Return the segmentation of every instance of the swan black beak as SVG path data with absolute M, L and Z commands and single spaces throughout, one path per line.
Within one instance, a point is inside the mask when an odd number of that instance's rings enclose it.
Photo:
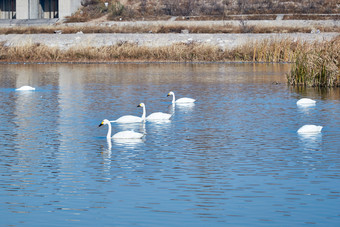
M 167 94 L 167 97 L 171 95 L 169 94 Z
M 104 124 L 103 123 L 104 122 L 100 122 L 102 123 L 97 126 L 100 127 Z
M 138 106 L 137 104 L 137 107 L 141 107 L 140 103 Z

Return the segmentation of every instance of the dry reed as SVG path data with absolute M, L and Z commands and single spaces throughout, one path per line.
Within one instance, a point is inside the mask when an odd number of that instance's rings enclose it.
M 20 46 L 15 46 L 11 47 L 0 45 L 0 60 L 8 62 L 88 62 L 129 61 L 175 61 L 179 62 L 192 61 L 219 61 L 223 60 L 217 47 L 201 44 L 194 43 L 186 44 L 180 43 L 169 46 L 157 47 L 151 47 L 139 46 L 134 43 L 119 43 L 121 44 L 103 47 L 77 46 L 64 50 L 54 47 L 50 47 L 39 44 L 28 44 Z
M 242 46 L 236 48 L 227 53 L 231 56 L 228 58 L 233 58 L 234 60 L 241 61 L 266 62 L 293 62 L 295 59 L 296 52 L 304 48 L 305 46 L 310 44 L 298 41 L 294 41 L 290 39 L 276 40 L 267 39 L 262 41 L 249 43 Z
M 303 33 L 309 33 L 313 30 L 318 30 L 322 32 L 340 32 L 340 28 L 336 26 L 324 26 L 322 25 L 313 27 L 301 27 L 261 26 L 247 25 L 246 21 L 240 21 L 239 26 L 231 25 L 201 25 L 189 24 L 185 26 L 183 25 L 144 25 L 136 26 L 138 25 L 124 26 L 102 26 L 87 24 L 70 26 L 66 25 L 46 26 L 15 27 L 4 27 L 0 28 L 0 34 L 54 34 L 52 33 L 73 34 L 81 31 L 84 33 L 154 33 L 181 33 L 184 29 L 189 33 L 208 33 L 212 34 L 217 33 L 294 33 L 298 32 Z
M 49 47 L 41 44 L 31 43 L 21 46 L 6 46 L 4 43 L 0 44 L 0 61 L 7 62 L 125 62 L 129 61 L 150 62 L 154 61 L 159 62 L 215 62 L 238 61 L 267 62 L 293 62 L 291 72 L 286 76 L 290 85 L 323 86 L 339 86 L 340 77 L 340 36 L 331 41 L 309 43 L 297 41 L 293 41 L 289 39 L 283 40 L 265 40 L 261 42 L 255 42 L 244 45 L 231 50 L 223 50 L 216 46 L 200 43 L 193 42 L 189 43 L 179 43 L 168 46 L 152 47 L 140 46 L 136 43 L 123 42 L 115 45 L 102 47 L 82 46 L 76 46 L 65 50 L 54 47 Z
M 314 44 L 301 49 L 296 53 L 295 62 L 292 67 L 290 72 L 287 76 L 288 82 L 290 85 L 297 86 L 304 85 L 302 86 L 325 87 L 340 86 L 340 35 L 337 38 L 333 40 L 328 42 L 324 41 L 323 43 Z
M 61 59 L 76 61 L 79 60 L 103 60 L 112 61 L 124 59 L 131 60 L 158 60 L 187 61 L 243 61 L 266 62 L 294 62 L 300 52 L 311 49 L 317 52 L 326 51 L 316 48 L 326 45 L 331 45 L 328 49 L 334 48 L 333 53 L 338 49 L 333 46 L 338 44 L 338 39 L 330 42 L 323 42 L 321 46 L 319 43 L 313 44 L 296 41 L 290 39 L 278 40 L 265 40 L 258 42 L 250 42 L 245 45 L 229 50 L 223 50 L 217 47 L 217 46 L 194 42 L 186 43 L 179 43 L 168 46 L 152 47 L 140 46 L 136 43 L 122 42 L 115 45 L 102 47 L 92 47 L 89 45 L 76 46 L 66 50 L 62 50 L 56 47 L 49 47 L 42 44 L 30 43 L 20 46 L 5 46 L 4 43 L 0 44 L 0 48 L 2 60 L 13 61 L 22 61 L 29 60 L 33 61 L 46 60 L 51 61 Z
M 33 43 L 21 46 L 10 46 L 0 45 L 1 57 L 1 61 L 16 61 L 23 62 L 27 61 L 36 62 L 46 62 L 61 61 L 65 62 L 86 61 L 92 61 L 96 62 L 101 61 L 174 61 L 178 62 L 199 61 L 211 62 L 218 61 L 242 61 L 265 62 L 294 62 L 296 51 L 303 49 L 305 44 L 287 39 L 285 40 L 265 40 L 261 42 L 250 43 L 231 50 L 221 50 L 218 46 L 195 42 L 185 43 L 178 43 L 168 46 L 152 47 L 140 46 L 135 43 L 123 42 L 115 45 L 102 47 L 93 47 L 90 45 L 77 46 L 64 50 L 54 47 L 50 47 L 40 44 Z

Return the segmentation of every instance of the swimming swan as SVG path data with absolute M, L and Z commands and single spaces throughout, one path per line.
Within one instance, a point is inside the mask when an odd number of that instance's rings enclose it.
M 114 121 L 110 121 L 110 122 L 123 123 L 136 123 L 140 122 L 145 121 L 145 112 L 143 109 L 143 113 L 141 117 L 130 115 L 126 115 L 121 117 Z M 137 107 L 139 107 L 138 105 Z
M 296 104 L 301 106 L 306 105 L 315 105 L 316 103 L 316 101 L 311 99 L 305 98 L 301 98 L 303 99 L 298 100 Z
M 30 86 L 23 86 L 14 90 L 19 91 L 30 91 L 35 90 L 35 88 Z
M 145 104 L 143 103 L 141 103 L 137 106 L 139 107 L 143 107 L 143 115 L 146 120 L 150 121 L 165 120 L 169 120 L 172 115 L 167 113 L 157 112 L 150 114 L 149 116 L 145 118 L 146 112 Z
M 322 126 L 310 125 L 305 125 L 301 127 L 297 132 L 303 134 L 312 133 L 310 134 L 315 133 L 320 133 L 323 127 Z
M 174 92 L 170 91 L 167 96 L 171 96 L 171 95 L 173 96 L 172 100 L 172 104 L 179 103 L 193 103 L 197 100 L 190 98 L 186 98 L 186 97 L 175 100 L 175 96 Z
M 122 131 L 115 134 L 111 137 L 111 124 L 109 120 L 105 119 L 104 119 L 98 127 L 101 127 L 103 125 L 108 125 L 107 139 L 111 138 L 114 139 L 139 139 L 143 137 L 144 136 L 143 134 L 132 131 Z

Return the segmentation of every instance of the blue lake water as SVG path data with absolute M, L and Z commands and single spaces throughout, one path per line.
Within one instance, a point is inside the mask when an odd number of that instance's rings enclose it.
M 299 226 L 303 225 L 340 226 L 340 88 L 321 90 L 313 88 L 299 89 L 287 87 L 285 76 L 291 66 L 281 64 L 82 64 L 20 65 L 1 65 L 0 84 L 0 226 L 225 226 Z M 97 127 L 103 119 L 114 120 L 123 115 L 142 115 L 142 110 L 136 106 L 141 102 L 145 102 L 147 114 L 160 111 L 174 114 L 168 122 L 150 122 L 124 125 L 112 123 L 113 132 L 128 130 L 147 133 L 142 140 L 118 141 L 106 139 L 107 126 Z M 322 133 L 306 136 L 297 134 L 297 129 L 306 124 L 323 125 Z M 189 97 L 197 99 L 194 105 L 171 105 L 171 98 L 166 96 L 172 89 L 178 98 Z M 316 100 L 316 106 L 302 108 L 296 107 L 296 100 L 306 97 Z M 24 85 L 32 85 L 37 91 L 18 92 L 14 89 Z

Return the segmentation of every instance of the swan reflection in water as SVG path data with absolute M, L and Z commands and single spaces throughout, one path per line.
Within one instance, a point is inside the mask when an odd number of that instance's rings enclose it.
M 144 135 L 146 135 L 145 121 L 137 123 L 135 123 L 123 124 L 125 123 L 118 123 L 117 126 L 119 128 L 122 130 L 129 131 L 136 131 L 134 130 L 138 131 Z
M 313 134 L 297 134 L 299 135 L 299 139 L 301 144 L 307 152 L 308 151 L 316 151 L 321 149 L 322 139 L 322 134 L 320 133 L 317 133 Z
M 129 152 L 134 153 L 136 147 L 139 146 L 144 143 L 144 139 L 117 139 L 107 138 L 107 147 L 103 146 L 103 151 L 101 152 L 103 159 L 103 171 L 108 174 L 106 180 L 110 180 L 111 179 L 110 168 L 111 170 L 111 165 L 117 155 L 118 154 L 122 152 Z M 112 157 L 112 149 L 115 149 L 114 157 Z
M 298 134 L 301 142 L 304 147 L 309 150 L 316 150 L 320 148 L 321 141 L 322 137 L 322 133 L 321 132 L 323 127 L 322 126 L 314 125 L 303 125 L 297 132 Z
M 308 114 L 309 112 L 314 110 L 315 109 L 315 105 L 299 105 L 298 107 L 298 111 L 304 114 Z
M 188 112 L 192 111 L 195 106 L 195 103 L 178 103 L 177 105 L 176 103 L 176 108 L 179 108 L 177 109 L 182 110 Z
M 126 148 L 134 148 L 141 144 L 143 144 L 144 140 L 142 139 L 113 139 L 114 144 L 120 146 L 122 146 Z
M 193 111 L 195 106 L 195 103 L 180 103 L 176 104 L 172 104 L 168 106 L 168 111 L 172 116 L 175 115 L 176 109 L 185 113 L 189 113 Z
M 110 163 L 112 151 L 111 152 L 112 147 L 112 143 L 111 138 L 107 138 L 107 145 L 106 149 L 103 150 L 102 153 L 104 160 L 106 163 Z

